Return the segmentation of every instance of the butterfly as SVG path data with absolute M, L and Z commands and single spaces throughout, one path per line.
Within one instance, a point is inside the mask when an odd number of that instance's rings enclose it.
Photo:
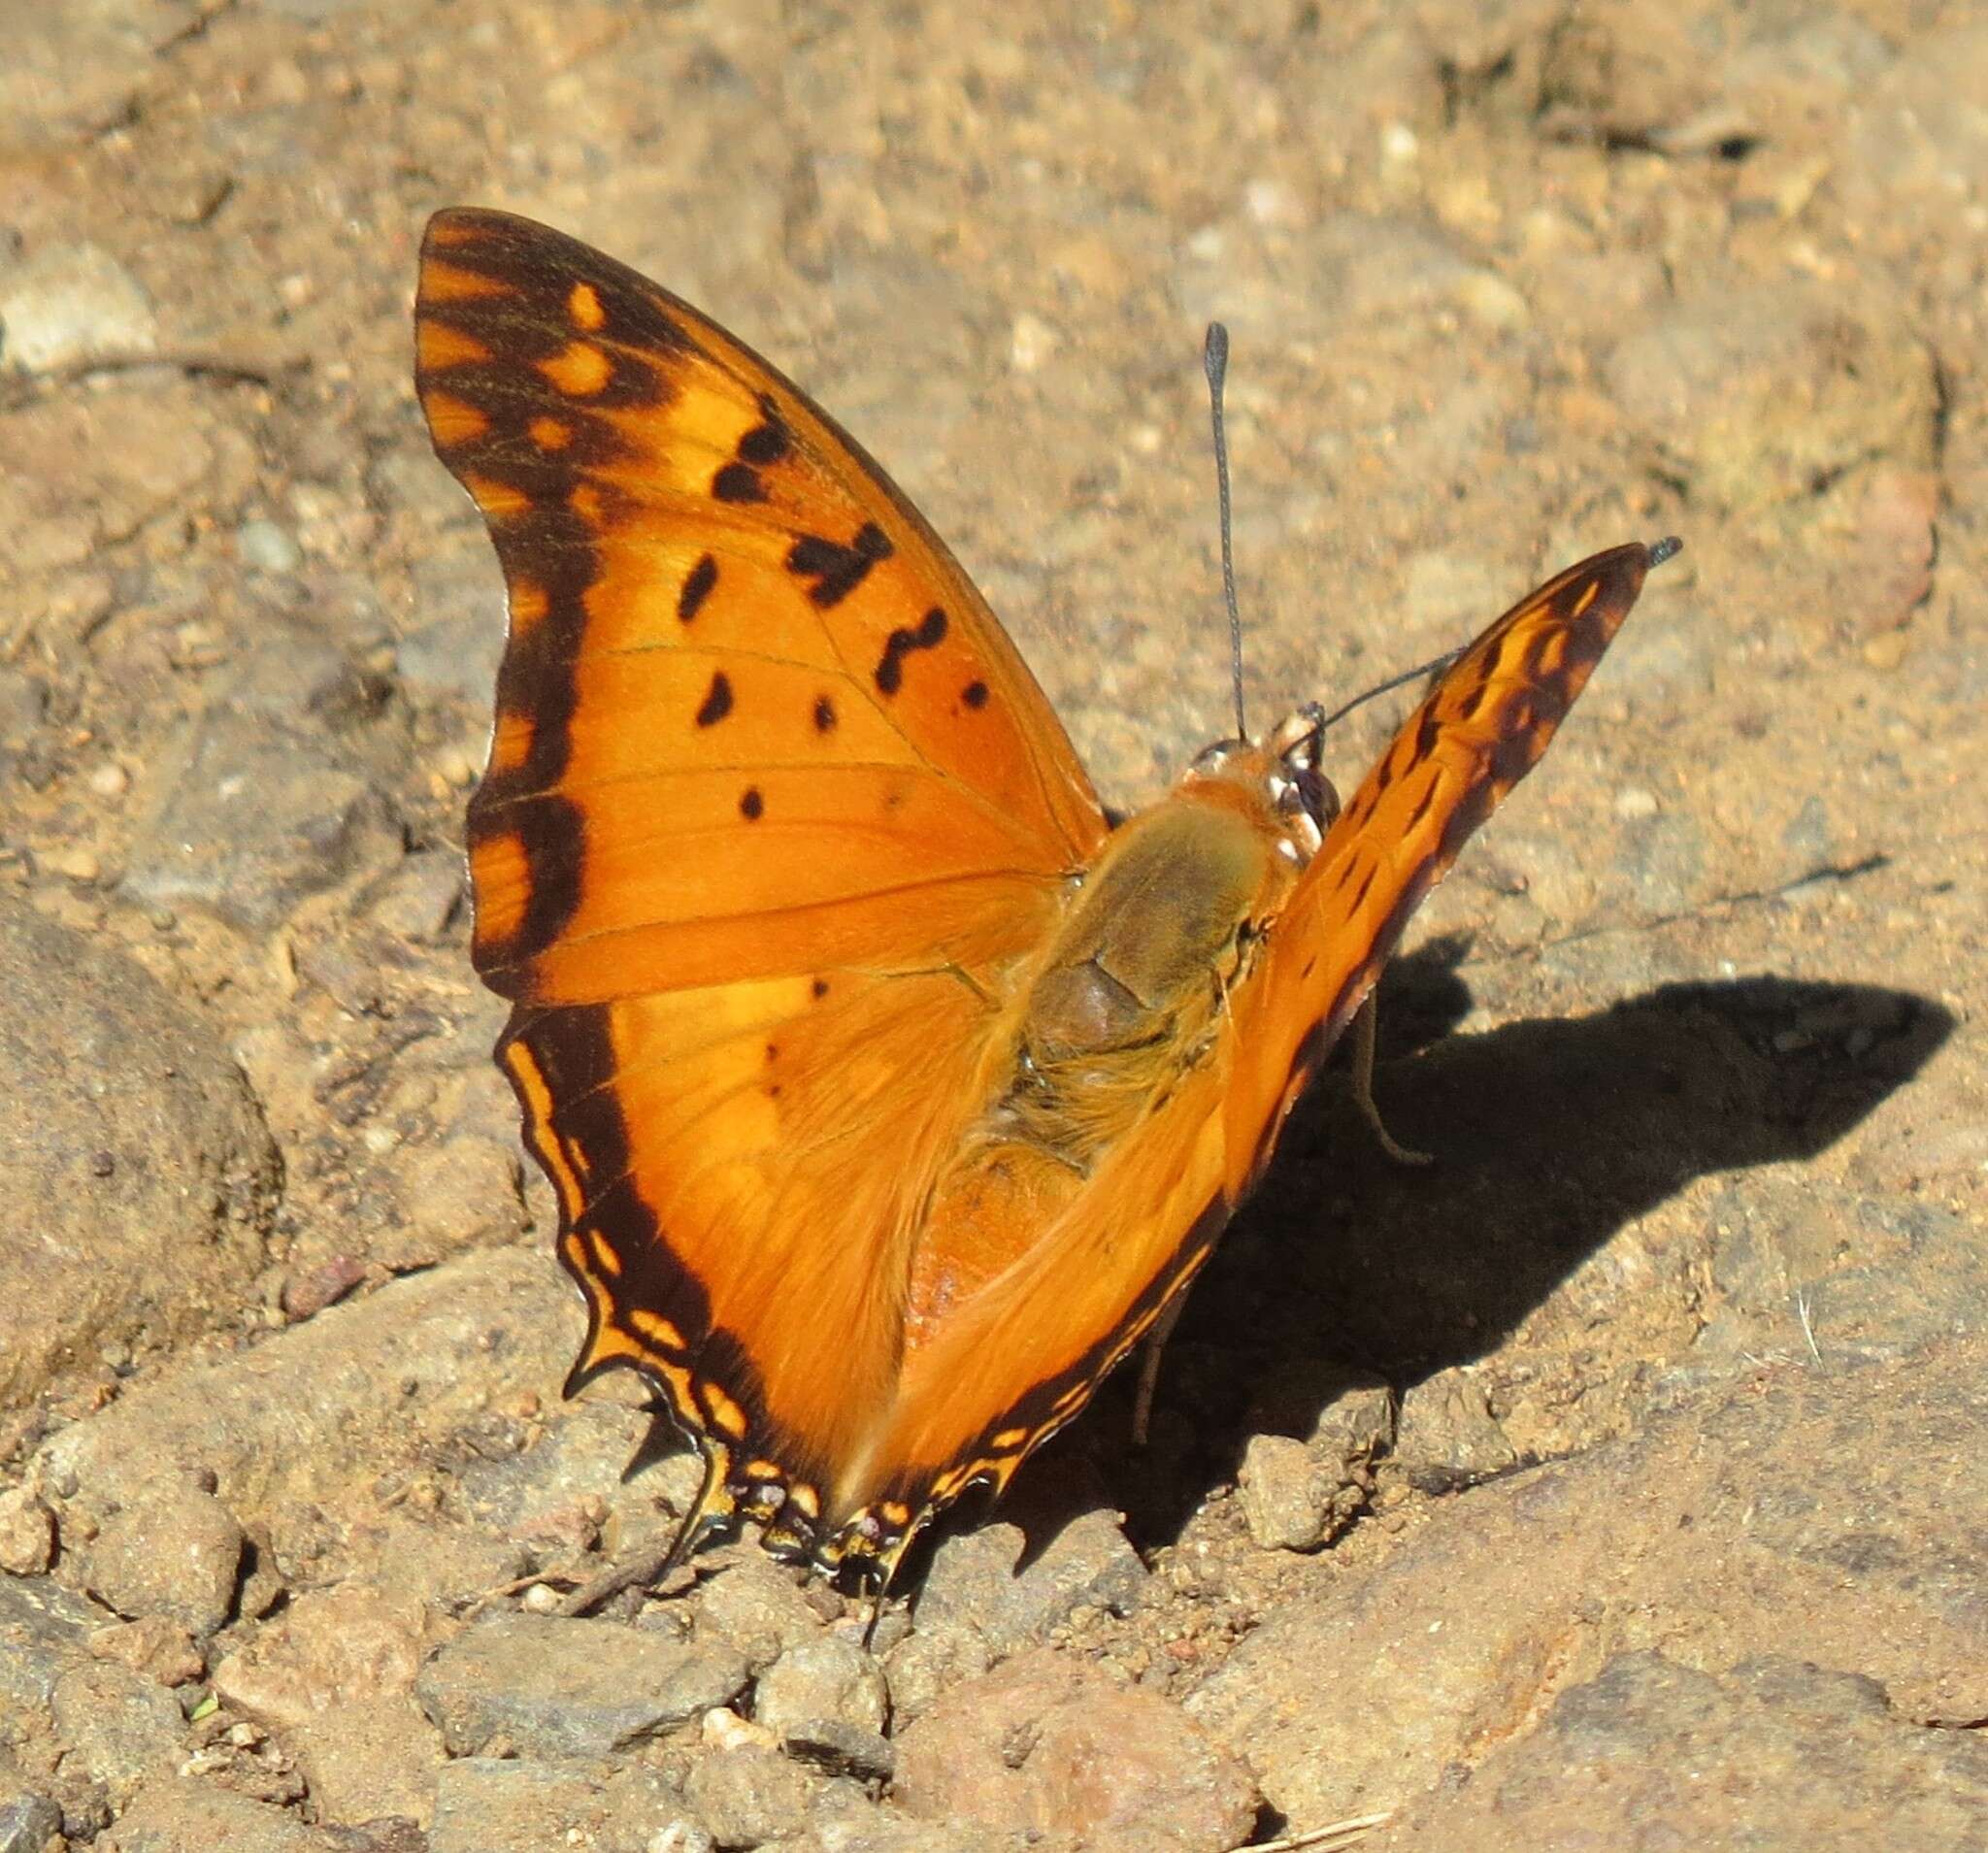
M 1109 818 L 1047 698 L 960 565 L 884 472 L 807 396 L 737 339 L 636 272 L 556 230 L 489 210 L 447 209 L 426 230 L 415 313 L 417 389 L 437 452 L 482 511 L 508 585 L 509 624 L 487 768 L 467 813 L 476 969 L 513 1008 L 497 1052 L 559 1207 L 558 1252 L 584 1296 L 588 1324 L 567 1394 L 615 1367 L 636 1370 L 705 1459 L 704 1487 L 679 1537 L 686 1552 L 754 1520 L 769 1550 L 882 1588 L 916 1531 L 972 1486 L 1001 1489 L 1031 1451 L 1081 1410 L 1108 1371 L 1169 1314 L 1267 1163 L 1289 1109 L 1367 1000 L 1409 915 L 1500 800 L 1536 762 L 1672 541 L 1618 546 L 1561 573 L 1458 654 L 1343 806 L 1320 771 L 1322 711 L 1305 706 L 1264 740 L 1209 746 L 1165 800 L 1122 822 Z

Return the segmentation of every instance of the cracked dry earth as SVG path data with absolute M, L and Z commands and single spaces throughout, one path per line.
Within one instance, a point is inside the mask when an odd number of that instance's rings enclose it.
M 102 0 L 10 10 L 0 28 L 0 1848 L 413 1853 L 785 1847 L 799 1853 L 1218 1853 L 1375 1814 L 1367 1849 L 1958 1849 L 1988 1845 L 1988 1120 L 1982 1046 L 1988 527 L 1988 21 L 1963 0 L 1571 0 L 1114 7 L 505 0 Z M 714 313 L 792 371 L 885 460 L 990 592 L 1114 803 L 1148 795 L 1225 721 L 1198 333 L 1219 312 L 1235 331 L 1232 433 L 1252 706 L 1346 695 L 1461 640 L 1551 568 L 1624 537 L 1684 536 L 1552 751 L 1427 908 L 1383 992 L 1381 1103 L 1432 1168 L 1391 1167 L 1327 1084 L 1199 1287 L 1167 1359 L 1149 1448 L 1129 1449 L 1124 1383 L 1026 1470 L 1010 1504 L 951 1522 L 866 1649 L 862 1611 L 736 1547 L 586 1620 L 550 1613 L 567 1582 L 655 1538 L 691 1483 L 680 1456 L 621 1478 L 645 1427 L 626 1385 L 557 1399 L 581 1322 L 488 1051 L 500 1015 L 467 966 L 460 813 L 485 741 L 501 591 L 481 528 L 429 452 L 408 378 L 414 249 L 428 212 L 454 201 L 509 206 L 580 233 Z M 1357 775 L 1407 697 L 1340 728 L 1331 769 Z

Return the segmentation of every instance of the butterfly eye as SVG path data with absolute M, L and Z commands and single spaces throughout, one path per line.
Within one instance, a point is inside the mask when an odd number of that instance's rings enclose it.
M 1210 777 L 1221 774 L 1230 761 L 1239 754 L 1249 752 L 1250 745 L 1247 741 L 1239 739 L 1214 742 L 1203 748 L 1192 761 L 1189 770 L 1193 775 Z

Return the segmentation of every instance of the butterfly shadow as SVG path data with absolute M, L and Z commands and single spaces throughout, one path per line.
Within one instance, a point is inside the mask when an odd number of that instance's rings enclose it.
M 1621 1229 L 1706 1175 L 1816 1157 L 1912 1077 L 1954 1030 L 1954 1018 L 1932 1000 L 1900 990 L 1758 976 L 1714 983 L 1669 983 L 1586 1018 L 1516 1022 L 1480 1035 L 1445 1037 L 1470 1005 L 1457 943 L 1441 941 L 1397 963 L 1385 983 L 1377 1092 L 1394 1137 L 1435 1154 L 1427 1169 L 1405 1168 L 1386 1158 L 1333 1074 L 1298 1107 L 1274 1166 L 1198 1282 L 1162 1368 L 1151 1449 L 1127 1451 L 1131 1371 L 1108 1385 L 1095 1415 L 1051 1449 L 1087 1452 L 1143 1546 L 1172 1541 L 1210 1487 L 1233 1478 L 1247 1438 L 1262 1427 L 1265 1390 L 1350 1368 L 1383 1377 L 1399 1395 L 1437 1372 L 1485 1357 Z

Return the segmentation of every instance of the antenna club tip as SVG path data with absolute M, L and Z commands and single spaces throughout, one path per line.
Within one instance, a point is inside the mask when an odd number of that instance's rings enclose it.
M 1229 334 L 1225 324 L 1215 319 L 1207 326 L 1204 343 L 1204 365 L 1210 380 L 1219 380 L 1226 367 L 1229 346 Z
M 1683 550 L 1682 540 L 1675 536 L 1665 536 L 1647 546 L 1649 568 L 1654 568 L 1663 564 Z

